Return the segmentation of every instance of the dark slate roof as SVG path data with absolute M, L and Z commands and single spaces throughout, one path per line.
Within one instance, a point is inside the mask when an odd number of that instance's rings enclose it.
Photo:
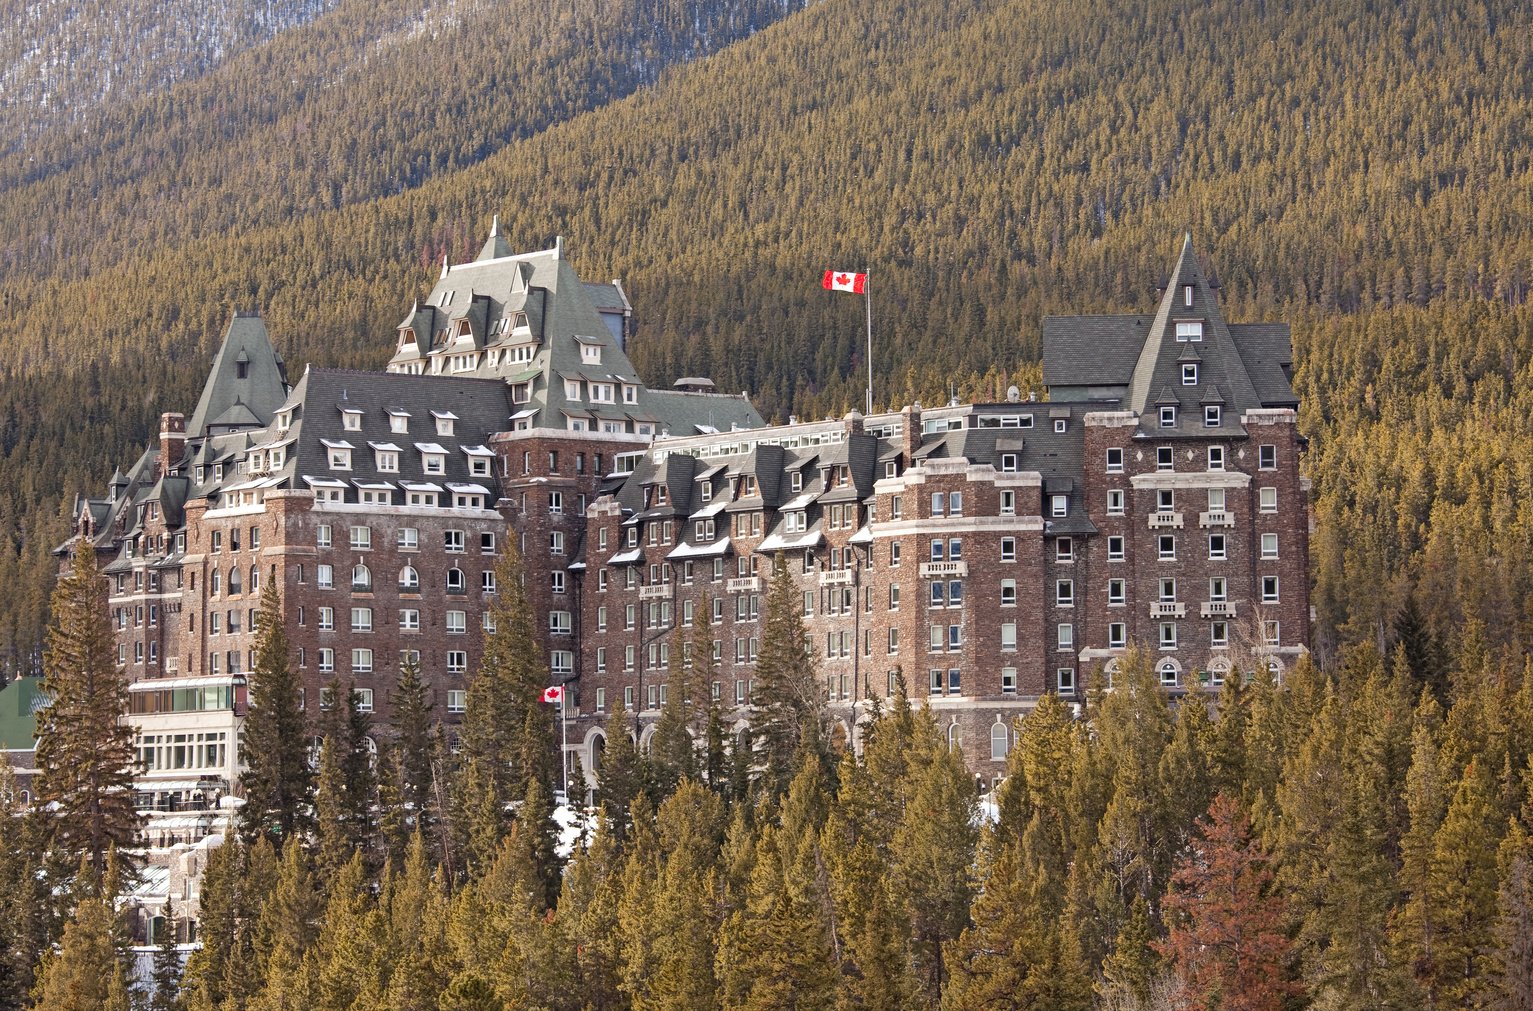
M 1169 430 L 1158 428 L 1154 408 L 1179 402 L 1185 409 L 1200 404 L 1222 403 L 1235 413 L 1258 407 L 1290 407 L 1298 405 L 1291 386 L 1292 358 L 1289 330 L 1285 324 L 1226 324 L 1213 286 L 1206 275 L 1188 236 L 1154 315 L 1047 317 L 1043 326 L 1045 382 L 1061 401 L 1085 399 L 1078 390 L 1088 389 L 1099 398 L 1122 392 L 1120 407 L 1141 415 L 1144 434 L 1210 434 L 1202 428 L 1202 416 L 1178 413 L 1178 424 Z M 1177 322 L 1201 322 L 1202 341 L 1176 341 Z M 1182 384 L 1181 365 L 1196 361 L 1199 381 L 1190 387 Z M 1193 291 L 1192 304 L 1187 306 L 1183 289 L 1189 285 Z
M 237 315 L 232 319 L 186 430 L 187 438 L 196 438 L 221 425 L 259 427 L 269 422 L 271 415 L 287 396 L 285 365 L 271 343 L 263 320 L 259 316 Z M 242 366 L 246 377 L 238 376 Z
M 1153 317 L 1141 315 L 1088 315 L 1065 317 L 1046 316 L 1043 321 L 1043 351 L 1044 381 L 1047 386 L 1127 386 Z

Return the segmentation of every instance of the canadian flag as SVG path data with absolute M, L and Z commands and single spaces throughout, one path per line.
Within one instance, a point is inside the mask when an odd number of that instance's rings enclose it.
M 542 701 L 546 703 L 562 703 L 564 696 L 564 690 L 563 686 L 546 687 L 542 695 Z
M 865 292 L 867 274 L 832 271 L 827 270 L 823 276 L 823 288 L 827 290 L 850 292 L 860 294 Z

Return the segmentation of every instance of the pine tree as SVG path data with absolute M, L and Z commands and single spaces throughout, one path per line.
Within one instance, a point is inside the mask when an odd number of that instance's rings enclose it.
M 682 779 L 697 777 L 697 756 L 695 743 L 689 728 L 692 718 L 692 689 L 687 670 L 680 670 L 679 675 L 673 675 L 656 729 L 650 743 L 648 765 L 654 801 L 658 804 L 671 794 Z M 680 629 L 672 648 L 673 663 L 678 665 L 682 662 Z
M 1498 894 L 1497 917 L 1486 962 L 1486 978 L 1480 994 L 1482 1005 L 1497 1011 L 1533 1011 L 1533 867 L 1528 836 L 1522 827 L 1514 822 L 1501 848 L 1502 879 Z
M 894 874 L 910 912 L 912 945 L 919 985 L 927 1003 L 936 1003 L 947 978 L 943 946 L 958 937 L 969 922 L 969 904 L 972 897 L 971 867 L 977 841 L 975 824 L 976 802 L 973 784 L 960 753 L 942 745 L 927 713 L 922 713 L 922 738 L 910 770 L 912 790 L 892 842 L 891 853 Z
M 176 910 L 168 897 L 163 910 L 164 927 L 156 940 L 151 982 L 152 994 L 149 1004 L 149 1011 L 175 1011 L 179 1008 L 180 988 L 183 965 L 177 942 Z
M 249 682 L 250 703 L 244 724 L 243 755 L 246 767 L 239 780 L 246 800 L 240 814 L 240 832 L 247 843 L 264 836 L 280 844 L 306 829 L 312 820 L 312 782 L 305 722 L 300 705 L 301 683 L 293 670 L 276 581 L 267 581 L 262 591 L 254 663 Z
M 323 736 L 315 801 L 319 836 L 318 857 L 320 873 L 325 880 L 332 880 L 357 851 L 370 857 L 373 831 L 374 778 L 367 744 L 369 727 L 367 715 L 360 710 L 353 682 L 332 680 L 325 690 L 328 707 L 322 726 Z
M 82 900 L 64 929 L 58 951 L 46 953 L 39 968 L 35 995 L 36 1006 L 51 1011 L 130 1011 L 129 990 L 122 962 L 119 958 L 115 942 L 116 920 L 110 896 L 102 895 Z
M 828 741 L 825 727 L 824 698 L 817 674 L 817 662 L 803 623 L 800 593 L 780 554 L 773 560 L 773 575 L 766 602 L 755 688 L 752 697 L 751 732 L 762 783 L 769 796 L 785 792 L 802 751 L 828 759 Z
M 50 703 L 37 714 L 38 734 L 36 749 L 38 799 L 50 813 L 51 850 L 57 864 L 75 863 L 84 855 L 97 875 L 105 873 L 108 850 L 133 846 L 141 821 L 133 803 L 132 780 L 135 757 L 133 730 L 122 718 L 128 703 L 126 671 L 118 668 L 104 602 L 105 590 L 90 543 L 82 537 L 77 543 L 69 573 L 58 580 L 51 602 L 53 620 L 47 635 L 43 688 Z
M 427 829 L 425 819 L 430 806 L 430 796 L 433 784 L 432 751 L 433 706 L 416 661 L 411 660 L 401 665 L 392 700 L 395 747 L 399 772 L 400 800 L 411 819 L 407 824 Z
M 1237 801 L 1222 794 L 1211 805 L 1207 820 L 1200 825 L 1200 840 L 1176 868 L 1165 905 L 1169 934 L 1160 947 L 1185 987 L 1189 1006 L 1226 1008 L 1230 1011 L 1278 1011 L 1296 987 L 1284 980 L 1289 943 L 1284 928 L 1285 911 L 1281 897 L 1268 892 L 1272 879 L 1266 852 L 1251 836 L 1248 822 Z
M 546 791 L 552 792 L 556 769 L 554 721 L 551 708 L 541 701 L 547 670 L 524 585 L 524 566 L 514 538 L 508 538 L 495 573 L 498 592 L 490 608 L 495 631 L 487 633 L 480 670 L 470 683 L 461 739 L 464 764 L 479 763 L 481 788 L 490 790 L 491 801 L 502 811 L 525 795 L 527 779 L 535 777 Z
M 620 705 L 611 712 L 606 725 L 605 747 L 599 772 L 598 795 L 611 820 L 612 829 L 617 839 L 626 839 L 631 825 L 630 808 L 641 789 L 642 776 L 638 752 L 629 730 L 627 712 Z
M 598 809 L 594 833 L 588 843 L 575 851 L 565 878 L 559 908 L 559 916 L 565 923 L 576 950 L 575 968 L 579 992 L 585 995 L 593 1011 L 608 1011 L 623 1005 L 623 997 L 620 993 L 620 964 L 624 948 L 619 926 L 620 908 L 623 892 L 623 857 L 604 807 Z
M 1497 902 L 1496 856 L 1506 815 L 1499 811 L 1492 776 L 1481 765 L 1471 762 L 1464 772 L 1433 843 L 1433 852 L 1426 885 L 1427 899 L 1441 928 L 1430 970 L 1423 982 L 1423 990 L 1442 1006 L 1466 1006 L 1484 983 L 1487 951 L 1492 941 Z

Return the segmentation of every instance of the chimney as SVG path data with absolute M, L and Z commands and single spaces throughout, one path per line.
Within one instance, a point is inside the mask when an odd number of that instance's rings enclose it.
M 914 461 L 916 451 L 920 448 L 922 440 L 922 412 L 920 403 L 904 407 L 901 412 L 902 428 L 902 454 L 904 467 L 909 467 Z
M 856 435 L 860 435 L 864 433 L 864 416 L 855 409 L 846 415 L 843 420 L 845 431 L 848 436 Z
M 180 463 L 184 454 L 186 439 L 186 424 L 184 415 L 176 412 L 162 413 L 160 431 L 160 472 L 162 476 L 170 474 Z

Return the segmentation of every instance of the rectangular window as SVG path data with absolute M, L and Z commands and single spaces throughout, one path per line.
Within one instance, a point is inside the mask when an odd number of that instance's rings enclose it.
M 1176 323 L 1176 341 L 1181 342 L 1197 342 L 1203 339 L 1202 321 L 1184 321 Z
M 931 516 L 941 516 L 945 514 L 946 508 L 946 497 L 944 493 L 934 491 L 931 495 Z
M 396 547 L 402 551 L 417 551 L 419 546 L 419 532 L 417 528 L 406 527 L 396 530 Z
M 1014 652 L 1017 648 L 1017 627 L 1015 622 L 1007 622 L 1000 625 L 1000 649 L 1005 652 Z
M 1126 601 L 1126 580 L 1118 578 L 1108 580 L 1108 605 L 1123 605 Z
M 1278 512 L 1277 495 L 1277 489 L 1273 487 L 1260 487 L 1259 491 L 1259 510 L 1263 513 L 1274 513 Z
M 931 695 L 941 695 L 943 690 L 944 678 L 944 671 L 941 669 L 929 669 L 929 690 Z
M 445 530 L 444 535 L 444 551 L 450 553 L 463 553 L 465 549 L 466 540 L 464 530 Z
M 1108 559 L 1112 561 L 1121 560 L 1125 559 L 1125 537 L 1122 535 L 1110 535 L 1107 539 L 1107 547 Z
M 1226 535 L 1222 534 L 1209 534 L 1209 560 L 1225 560 L 1227 556 L 1226 541 Z
M 1067 650 L 1073 648 L 1073 624 L 1069 623 L 1060 623 L 1057 627 L 1057 647 L 1061 650 Z
M 1176 557 L 1176 552 L 1175 535 L 1164 534 L 1158 536 L 1158 557 L 1162 560 L 1174 560 Z
M 1212 428 L 1219 427 L 1221 423 L 1221 408 L 1216 405 L 1205 405 L 1205 415 L 1204 426 Z
M 1161 648 L 1175 648 L 1177 644 L 1177 626 L 1175 622 L 1161 622 L 1159 625 L 1159 644 Z
M 467 670 L 467 653 L 464 651 L 448 651 L 447 656 L 447 668 L 449 673 L 454 674 L 464 674 Z
M 948 514 L 951 516 L 961 516 L 963 513 L 963 505 L 962 492 L 955 491 L 948 494 Z
M 1259 445 L 1258 466 L 1260 470 L 1275 470 L 1277 466 L 1277 447 L 1272 444 Z
M 1015 515 L 1016 510 L 1015 503 L 1015 492 L 1011 490 L 1002 490 L 1000 494 L 1000 515 Z
M 334 626 L 334 610 L 330 607 L 319 607 L 319 630 L 333 630 Z
M 1061 607 L 1074 605 L 1073 588 L 1073 580 L 1063 579 L 1056 581 L 1056 605 Z
M 332 543 L 332 530 L 330 524 L 321 524 L 317 527 L 316 534 L 316 545 L 319 547 L 330 547 Z M 216 530 L 213 534 L 214 553 L 219 550 L 218 546 L 220 535 Z
M 319 664 L 318 668 L 321 673 L 329 673 L 334 671 L 334 650 L 330 648 L 320 648 L 319 653 Z
M 445 630 L 447 634 L 464 634 L 466 630 L 466 611 L 460 610 L 447 610 L 445 617 Z
M 1209 601 L 1215 603 L 1227 602 L 1227 581 L 1225 577 L 1221 576 L 1210 577 L 1209 584 Z
M 1266 644 L 1274 646 L 1278 645 L 1280 641 L 1279 632 L 1279 622 L 1275 620 L 1265 620 L 1263 623 L 1263 633 Z
M 1010 579 L 1001 580 L 1000 601 L 1002 607 L 1015 607 L 1017 602 L 1017 585 L 1016 580 Z M 1061 580 L 1061 584 L 1068 584 L 1070 580 Z
M 356 632 L 372 632 L 373 626 L 372 609 L 367 607 L 353 607 L 351 611 L 351 631 Z
M 466 690 L 456 689 L 447 691 L 446 711 L 450 713 L 459 714 L 466 712 L 466 704 L 467 694 Z
M 1263 533 L 1261 536 L 1261 557 L 1264 559 L 1275 559 L 1279 557 L 1278 548 L 1278 535 L 1275 533 Z
M 1168 446 L 1157 447 L 1157 469 L 1163 471 L 1174 470 L 1174 451 L 1172 447 Z
M 889 552 L 889 563 L 890 567 L 897 567 L 900 565 L 901 553 L 901 542 L 897 541 L 893 541 L 890 545 Z
M 1051 498 L 1051 515 L 1056 518 L 1068 516 L 1068 495 L 1053 495 Z
M 1271 603 L 1279 601 L 1279 577 L 1275 576 L 1262 576 L 1262 598 L 1263 602 Z
M 1016 668 L 1012 667 L 1005 667 L 1001 669 L 1001 689 L 1004 694 L 1015 694 L 1017 689 L 1017 679 Z
M 1127 635 L 1126 631 L 1127 627 L 1126 623 L 1109 623 L 1108 628 L 1108 644 L 1110 648 L 1122 648 L 1126 645 Z
M 1060 537 L 1056 539 L 1056 561 L 1073 561 L 1073 542 L 1071 537 Z
M 351 651 L 351 672 L 356 673 L 371 673 L 373 669 L 373 650 L 364 648 L 358 648 Z
M 1106 449 L 1106 472 L 1111 473 L 1122 473 L 1124 468 L 1124 450 L 1120 447 L 1111 447 Z
M 1210 471 L 1223 471 L 1225 467 L 1224 447 L 1220 446 L 1210 446 L 1207 450 L 1207 469 Z
M 1158 598 L 1161 603 L 1174 603 L 1176 600 L 1176 582 L 1175 578 L 1169 577 L 1162 577 L 1159 581 L 1159 593 Z
M 1125 504 L 1126 498 L 1123 489 L 1109 489 L 1107 493 L 1107 510 L 1110 515 L 1122 515 L 1125 511 Z
M 1228 645 L 1228 622 L 1221 620 L 1212 622 L 1210 626 L 1211 632 L 1211 646 L 1218 647 L 1223 647 Z
M 1182 366 L 1182 384 L 1185 386 L 1196 386 L 1198 382 L 1198 367 L 1196 363 L 1184 363 Z
M 1161 489 L 1157 491 L 1157 511 L 1162 512 L 1169 512 L 1175 510 L 1175 503 L 1174 490 L 1170 489 Z
M 1173 406 L 1163 406 L 1159 408 L 1159 421 L 1160 427 L 1170 428 L 1176 426 L 1176 408 Z
M 1000 560 L 1004 562 L 1016 561 L 1016 538 L 1012 537 L 1002 537 L 1000 543 Z
M 401 609 L 399 612 L 399 626 L 401 631 L 419 631 L 420 627 L 420 614 L 418 609 Z

